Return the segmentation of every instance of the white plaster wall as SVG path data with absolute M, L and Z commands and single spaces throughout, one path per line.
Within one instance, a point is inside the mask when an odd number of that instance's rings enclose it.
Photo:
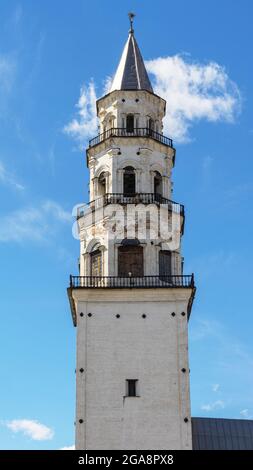
M 80 257 L 80 276 L 90 276 L 90 267 L 89 254 L 92 241 L 100 243 L 103 259 L 103 271 L 102 275 L 107 276 L 107 275 L 116 276 L 118 275 L 118 261 L 117 252 L 118 248 L 121 244 L 121 240 L 114 241 L 108 239 L 101 223 L 101 230 L 94 232 L 93 227 L 90 227 L 86 232 L 87 237 L 84 243 L 81 244 Z M 144 241 L 140 244 L 143 246 L 144 266 L 144 275 L 159 275 L 159 251 L 167 248 L 161 245 L 159 239 L 153 243 L 149 240 Z M 179 250 L 175 251 L 172 251 L 172 275 L 182 275 L 181 264 L 181 255 Z M 122 233 L 122 240 L 124 237 Z M 96 230 L 98 227 L 96 224 Z
M 165 114 L 166 101 L 158 96 L 143 90 L 129 91 L 118 91 L 116 90 L 97 101 L 97 109 L 99 120 L 100 130 L 104 132 L 104 128 L 110 126 L 110 119 L 114 117 L 114 127 L 122 128 L 122 118 L 131 113 L 138 117 L 138 128 L 147 128 L 147 118 L 150 117 L 159 124 L 158 132 L 162 133 L 163 126 L 162 124 L 162 120 Z
M 163 192 L 164 197 L 170 198 L 171 192 L 170 174 L 173 163 L 174 150 L 148 138 L 135 138 L 109 138 L 98 145 L 88 150 L 88 155 L 90 174 L 90 197 L 92 201 L 98 196 L 96 193 L 96 182 L 93 180 L 103 171 L 109 171 L 110 175 L 107 187 L 107 192 L 122 192 L 122 178 L 120 172 L 126 165 L 132 165 L 137 169 L 138 177 L 137 192 L 153 192 L 153 180 L 152 175 L 154 171 L 159 171 L 163 177 Z M 140 89 L 139 91 L 115 91 L 98 100 L 97 105 L 97 112 L 99 119 L 99 124 L 101 132 L 112 127 L 122 128 L 122 118 L 125 118 L 129 113 L 135 115 L 135 120 L 138 120 L 138 128 L 146 128 L 148 118 L 153 118 L 157 132 L 162 133 L 163 127 L 162 121 L 165 114 L 166 101 L 161 98 L 153 94 Z
M 191 431 L 188 362 L 187 316 L 180 315 L 186 311 L 191 289 L 168 289 L 124 290 L 110 289 L 97 291 L 77 290 L 73 291 L 78 313 L 77 330 L 77 403 L 76 430 L 76 449 L 191 449 Z M 125 397 L 125 380 L 138 379 L 139 397 Z M 80 368 L 84 368 L 85 372 L 80 374 Z M 186 373 L 181 372 L 182 367 L 186 369 Z M 115 314 L 120 314 L 120 318 L 116 318 Z M 146 318 L 142 318 L 142 314 L 146 314 Z M 183 422 L 187 416 L 188 422 Z M 80 312 L 85 313 L 81 318 Z M 173 318 L 172 312 L 177 313 Z M 86 316 L 90 312 L 92 317 Z M 83 423 L 78 422 L 83 418 Z
M 123 193 L 123 169 L 127 166 L 133 166 L 136 171 L 136 188 L 137 192 L 150 193 L 154 193 L 154 188 L 153 184 L 155 171 L 159 172 L 163 178 L 163 196 L 171 200 L 171 171 L 173 164 L 173 150 L 147 138 L 123 137 L 125 138 L 110 138 L 109 147 L 106 147 L 105 143 L 100 145 L 100 152 L 92 157 L 90 165 L 90 201 L 100 197 L 96 193 L 94 180 L 104 171 L 109 173 L 107 192 L 114 192 Z

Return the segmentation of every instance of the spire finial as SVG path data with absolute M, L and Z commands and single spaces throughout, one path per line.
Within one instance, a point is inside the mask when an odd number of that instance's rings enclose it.
M 129 12 L 128 14 L 130 22 L 130 28 L 129 33 L 132 34 L 134 33 L 133 24 L 133 20 L 136 15 L 132 12 Z

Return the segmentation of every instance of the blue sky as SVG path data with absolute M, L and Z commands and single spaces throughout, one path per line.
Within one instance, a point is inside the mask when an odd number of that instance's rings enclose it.
M 252 152 L 253 135 L 252 24 L 253 5 L 250 0 L 238 2 L 210 0 L 146 1 L 69 1 L 65 0 L 23 1 L 1 0 L 0 55 L 0 179 L 1 330 L 0 445 L 2 449 L 57 449 L 74 444 L 75 372 L 75 335 L 66 294 L 69 273 L 77 273 L 78 243 L 72 236 L 71 207 L 88 199 L 88 176 L 84 156 L 85 144 L 95 125 L 91 107 L 93 86 L 98 97 L 102 94 L 107 78 L 113 75 L 127 37 L 128 25 L 127 13 L 130 9 L 137 13 L 135 24 L 136 37 L 156 88 L 164 90 L 168 111 L 166 134 L 176 140 L 177 158 L 173 176 L 175 201 L 186 204 L 186 227 L 184 239 L 185 273 L 196 273 L 197 293 L 190 321 L 190 354 L 192 415 L 241 418 L 253 417 L 252 376 L 253 357 L 252 334 L 252 221 L 253 171 Z M 80 95 L 88 100 L 88 107 L 79 101 Z

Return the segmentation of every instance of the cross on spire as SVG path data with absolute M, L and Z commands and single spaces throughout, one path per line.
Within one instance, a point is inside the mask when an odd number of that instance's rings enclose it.
M 133 24 L 134 17 L 136 16 L 133 12 L 129 12 L 128 15 L 130 22 L 130 28 L 129 33 L 132 34 L 134 33 Z

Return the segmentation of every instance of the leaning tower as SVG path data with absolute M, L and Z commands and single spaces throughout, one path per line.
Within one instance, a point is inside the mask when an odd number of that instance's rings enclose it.
M 90 200 L 88 204 L 78 208 L 77 221 L 80 240 L 80 271 L 78 276 L 71 276 L 68 292 L 73 320 L 77 330 L 76 401 L 76 449 L 192 449 L 188 351 L 188 322 L 195 291 L 193 275 L 184 275 L 180 245 L 184 229 L 184 207 L 172 201 L 171 173 L 175 163 L 175 150 L 172 140 L 163 134 L 163 121 L 166 111 L 166 101 L 154 93 L 134 34 L 132 20 L 134 15 L 130 15 L 130 31 L 109 93 L 97 100 L 97 112 L 99 123 L 99 134 L 90 141 L 86 154 L 90 177 Z

